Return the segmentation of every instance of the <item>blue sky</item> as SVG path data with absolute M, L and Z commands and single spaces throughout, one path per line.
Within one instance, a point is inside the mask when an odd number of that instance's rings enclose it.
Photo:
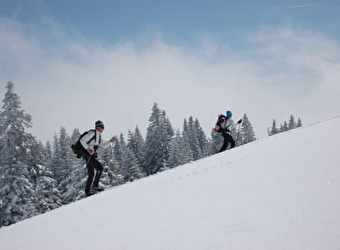
M 53 19 L 66 27 L 73 28 L 90 38 L 103 40 L 109 43 L 115 43 L 125 39 L 134 39 L 149 31 L 160 31 L 166 38 L 176 42 L 181 42 L 190 46 L 199 35 L 206 33 L 235 42 L 235 46 L 244 39 L 245 34 L 262 27 L 273 27 L 288 23 L 301 28 L 324 32 L 333 37 L 339 38 L 338 26 L 340 22 L 340 1 L 313 1 L 303 0 L 273 1 L 263 0 L 251 1 L 201 0 L 192 1 L 184 0 L 161 1 L 153 0 L 128 0 L 124 1 L 106 0 L 22 0 L 0 0 L 0 15 L 6 16 L 26 22 L 38 22 L 47 17 Z
M 305 0 L 271 1 L 222 1 L 216 0 L 176 1 L 163 1 L 55 0 L 0 0 L 0 79 L 4 87 L 7 80 L 13 80 L 27 112 L 33 116 L 33 133 L 42 140 L 50 139 L 63 124 L 70 132 L 75 126 L 85 131 L 97 118 L 108 122 L 107 133 L 126 132 L 137 124 L 145 131 L 152 104 L 156 101 L 167 111 L 176 128 L 181 128 L 183 119 L 191 115 L 198 117 L 208 134 L 214 124 L 217 114 L 231 108 L 237 119 L 246 112 L 253 124 L 258 137 L 264 137 L 274 117 L 280 123 L 288 119 L 291 112 L 307 123 L 339 114 L 338 85 L 340 66 L 340 1 L 309 1 Z M 69 107 L 82 103 L 75 114 Z M 6 90 L 0 87 L 0 96 Z

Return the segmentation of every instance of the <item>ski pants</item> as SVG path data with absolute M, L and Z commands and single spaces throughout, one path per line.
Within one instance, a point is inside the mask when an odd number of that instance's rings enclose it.
M 77 151 L 85 160 L 87 164 L 88 177 L 85 189 L 86 194 L 90 193 L 92 184 L 92 182 L 94 187 L 98 187 L 101 176 L 103 171 L 103 167 L 101 163 L 96 159 L 96 155 L 91 156 L 87 150 L 78 142 L 76 146 L 77 147 Z M 95 171 L 96 169 L 96 173 L 95 175 Z
M 224 139 L 224 143 L 222 147 L 219 152 L 222 152 L 226 150 L 228 146 L 228 145 L 230 141 L 231 147 L 232 148 L 236 147 L 235 146 L 235 142 L 231 135 L 228 133 L 224 133 L 220 134 L 222 135 Z

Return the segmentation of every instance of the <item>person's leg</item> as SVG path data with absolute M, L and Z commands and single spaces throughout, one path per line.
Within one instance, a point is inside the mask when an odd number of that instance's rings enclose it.
M 222 152 L 226 150 L 228 146 L 229 140 L 228 136 L 227 135 L 229 134 L 222 134 L 223 138 L 224 136 L 224 141 L 223 145 L 220 150 L 219 152 Z
M 236 147 L 235 146 L 235 141 L 232 136 L 228 134 L 229 135 L 229 139 L 228 140 L 230 141 L 231 147 L 232 148 Z
M 85 193 L 86 195 L 90 195 L 91 191 L 91 188 L 94 176 L 94 168 L 91 164 L 87 164 L 88 176 L 88 177 L 85 189 Z
M 98 188 L 99 186 L 99 181 L 101 177 L 103 171 L 103 167 L 101 163 L 98 160 L 94 159 L 93 162 L 93 166 L 94 166 L 96 170 L 96 174 L 95 179 L 93 183 L 93 187 Z
M 78 153 L 79 153 L 86 162 L 86 165 L 88 173 L 88 177 L 87 182 L 85 188 L 85 193 L 86 195 L 90 195 L 91 193 L 91 188 L 94 176 L 94 171 L 95 167 L 93 163 L 92 164 L 93 159 L 93 155 L 92 157 L 84 147 L 78 142 L 77 145 L 76 143 Z

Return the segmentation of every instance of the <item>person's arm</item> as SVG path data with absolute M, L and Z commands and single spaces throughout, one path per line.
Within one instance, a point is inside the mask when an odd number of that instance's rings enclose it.
M 111 143 L 116 141 L 118 139 L 116 137 L 112 137 L 109 141 L 105 142 L 103 142 L 99 145 L 104 148 L 105 148 L 109 147 Z
M 226 123 L 226 131 L 228 132 L 232 132 L 230 130 L 232 126 L 234 127 L 238 126 L 236 125 L 242 123 L 242 119 L 240 119 L 237 123 L 232 125 L 232 123 L 230 119 L 228 119 Z

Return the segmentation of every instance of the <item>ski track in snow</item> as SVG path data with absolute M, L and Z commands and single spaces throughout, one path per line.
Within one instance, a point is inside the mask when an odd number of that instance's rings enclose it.
M 23 221 L 11 226 L 0 229 L 0 249 L 8 250 L 21 249 L 31 250 L 42 249 L 175 249 L 216 249 L 247 250 L 251 249 L 272 250 L 296 250 L 300 249 L 317 250 L 321 249 L 340 250 L 340 159 L 337 142 L 339 138 L 340 116 L 328 120 L 259 140 L 216 155 L 114 188 L 39 216 Z

